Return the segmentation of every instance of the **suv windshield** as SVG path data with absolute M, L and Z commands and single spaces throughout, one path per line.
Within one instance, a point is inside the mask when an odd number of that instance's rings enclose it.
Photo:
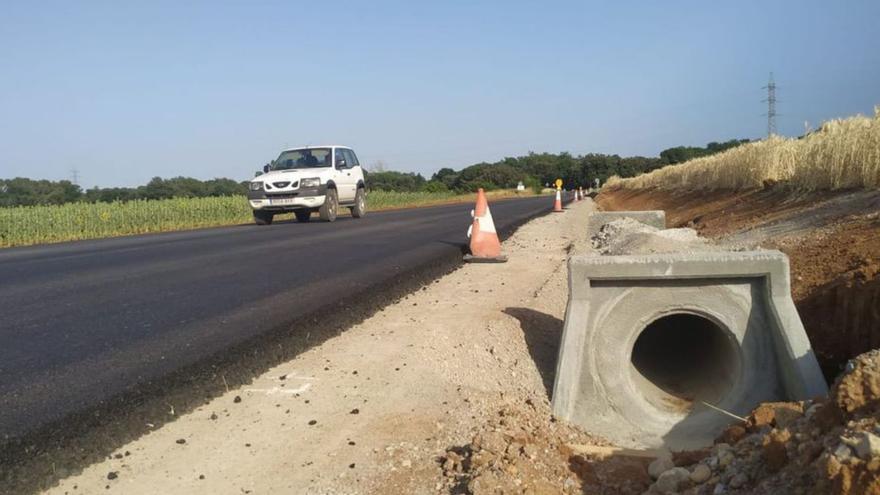
M 309 168 L 332 167 L 331 154 L 331 148 L 309 148 L 307 149 L 301 149 L 285 151 L 272 163 L 271 170 L 283 170 Z

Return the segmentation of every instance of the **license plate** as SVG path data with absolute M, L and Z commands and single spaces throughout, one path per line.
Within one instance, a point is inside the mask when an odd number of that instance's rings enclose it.
M 278 199 L 270 199 L 270 205 L 290 205 L 294 204 L 295 198 L 282 198 Z

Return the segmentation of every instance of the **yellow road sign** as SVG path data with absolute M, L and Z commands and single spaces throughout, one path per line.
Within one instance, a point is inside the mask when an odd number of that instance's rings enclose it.
M 563 180 L 558 178 L 555 182 L 557 189 L 561 188 L 563 184 Z

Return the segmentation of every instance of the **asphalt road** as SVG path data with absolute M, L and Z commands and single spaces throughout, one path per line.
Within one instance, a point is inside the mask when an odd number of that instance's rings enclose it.
M 323 307 L 336 312 L 340 303 L 382 286 L 398 274 L 418 268 L 437 259 L 460 255 L 470 221 L 470 205 L 454 205 L 371 213 L 361 220 L 341 216 L 335 223 L 286 221 L 266 227 L 249 225 L 0 250 L 0 439 L 13 439 L 149 381 L 205 359 L 249 339 L 291 325 L 297 318 Z M 495 202 L 490 206 L 499 231 L 551 209 L 553 198 L 544 197 Z M 293 330 L 306 334 L 307 324 Z

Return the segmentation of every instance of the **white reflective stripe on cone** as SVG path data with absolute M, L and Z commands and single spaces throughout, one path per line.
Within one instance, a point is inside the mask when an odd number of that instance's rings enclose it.
M 487 208 L 486 214 L 483 217 L 479 218 L 480 222 L 480 230 L 483 232 L 496 233 L 494 222 L 489 209 Z

